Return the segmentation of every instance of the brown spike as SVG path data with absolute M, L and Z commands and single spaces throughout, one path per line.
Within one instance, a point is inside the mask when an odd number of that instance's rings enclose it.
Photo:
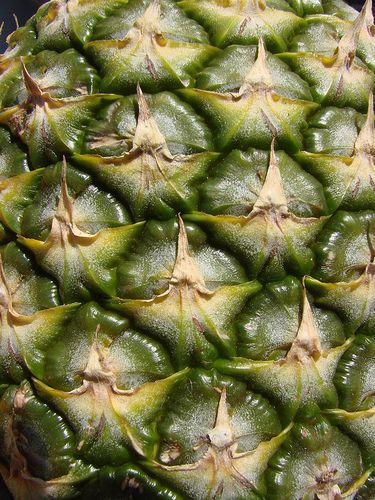
M 26 89 L 29 95 L 30 100 L 40 105 L 44 105 L 45 101 L 46 101 L 45 96 L 43 92 L 40 88 L 36 81 L 32 78 L 25 65 L 23 60 L 21 59 L 23 77 Z

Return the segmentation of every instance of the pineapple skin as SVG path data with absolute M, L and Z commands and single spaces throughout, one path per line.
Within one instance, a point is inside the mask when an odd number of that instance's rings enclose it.
M 371 1 L 367 1 L 360 13 L 338 0 L 51 0 L 8 38 L 9 49 L 0 57 L 0 476 L 0 498 L 20 500 L 101 498 L 115 500 L 134 498 L 252 500 L 372 500 L 375 496 L 375 144 L 373 91 L 375 80 L 375 44 Z

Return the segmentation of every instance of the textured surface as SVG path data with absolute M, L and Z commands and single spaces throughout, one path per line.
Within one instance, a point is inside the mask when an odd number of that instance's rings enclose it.
M 368 1 L 360 15 L 338 0 L 182 0 L 56 0 L 44 5 L 28 23 L 9 38 L 9 49 L 0 59 L 0 475 L 15 499 L 124 498 L 370 500 L 375 497 L 375 234 L 375 144 L 373 99 L 375 52 L 371 6 Z

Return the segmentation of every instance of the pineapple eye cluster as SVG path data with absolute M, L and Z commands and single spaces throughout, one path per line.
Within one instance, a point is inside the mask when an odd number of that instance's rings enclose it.
M 375 137 L 374 122 L 375 46 L 371 0 L 367 0 L 360 14 L 338 0 L 51 0 L 8 38 L 8 49 L 0 58 L 0 479 L 0 497 L 23 499 L 122 498 L 287 500 L 368 499 L 375 498 Z

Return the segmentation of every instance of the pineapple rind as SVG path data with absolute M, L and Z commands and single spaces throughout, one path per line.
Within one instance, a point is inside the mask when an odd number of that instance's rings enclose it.
M 374 497 L 375 437 L 374 408 L 375 248 L 375 190 L 373 97 L 375 49 L 373 19 L 369 0 L 359 14 L 339 0 L 51 0 L 8 39 L 9 48 L 0 60 L 0 475 L 15 500 L 87 498 L 244 499 L 369 499 Z

